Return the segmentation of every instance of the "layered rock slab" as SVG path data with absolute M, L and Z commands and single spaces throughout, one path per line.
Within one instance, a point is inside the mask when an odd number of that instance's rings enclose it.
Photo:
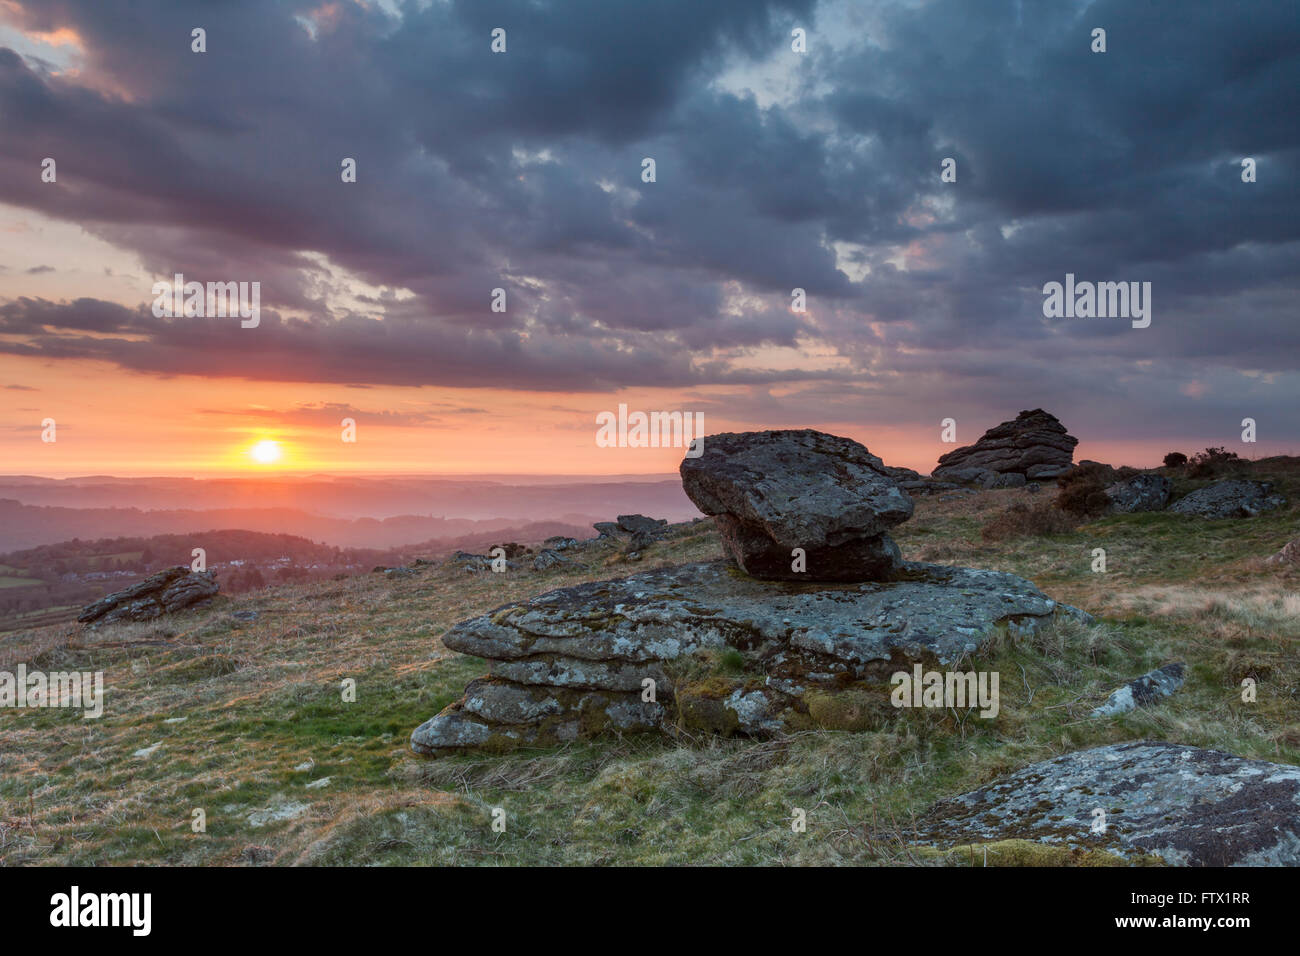
M 937 803 L 915 835 L 915 842 L 944 847 L 1019 838 L 1069 848 L 1100 849 L 1126 859 L 1155 855 L 1171 866 L 1300 866 L 1300 767 L 1242 758 L 1218 751 L 1158 742 L 1112 744 L 1035 763 L 977 790 Z M 1105 829 L 1094 830 L 1100 808 Z
M 488 684 L 473 683 L 464 698 L 418 728 L 411 738 L 416 752 L 437 755 L 459 750 L 561 742 L 603 731 L 665 728 L 676 723 L 716 732 L 759 735 L 828 724 L 818 715 L 852 713 L 887 700 L 887 676 L 916 662 L 946 665 L 978 650 L 1001 626 L 1017 633 L 1031 632 L 1060 613 L 1086 616 L 1049 598 L 1028 581 L 1006 573 L 924 564 L 903 564 L 894 581 L 831 585 L 760 582 L 735 571 L 724 560 L 655 570 L 624 578 L 559 589 L 463 622 L 443 636 L 447 648 L 489 660 Z M 491 685 L 491 701 L 525 701 L 513 709 L 472 703 Z M 722 675 L 714 665 L 725 652 L 739 652 L 739 665 Z M 655 700 L 644 700 L 648 680 Z
M 212 598 L 219 592 L 219 585 L 213 571 L 195 572 L 184 566 L 177 566 L 154 574 L 132 586 L 106 596 L 83 609 L 77 620 L 82 623 L 91 623 L 97 626 L 122 621 L 146 621 L 179 611 Z
M 703 513 L 715 517 L 727 552 L 744 572 L 768 580 L 860 581 L 886 578 L 902 560 L 887 531 L 912 516 L 913 503 L 881 461 L 858 442 L 809 429 L 718 434 L 707 437 L 700 457 L 684 459 L 679 469 L 686 494 Z M 803 549 L 807 570 L 793 569 L 792 550 Z

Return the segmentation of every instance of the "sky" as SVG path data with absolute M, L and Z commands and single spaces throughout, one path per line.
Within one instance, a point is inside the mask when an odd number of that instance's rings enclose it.
M 1247 457 L 1300 452 L 1300 26 L 1294 2 L 1111 2 L 792 0 L 464 0 L 203 3 L 196 0 L 0 0 L 0 473 L 45 475 L 330 472 L 661 474 L 676 471 L 681 448 L 600 447 L 595 416 L 618 409 L 702 413 L 706 432 L 812 427 L 856 438 L 889 463 L 931 470 L 949 417 L 961 445 L 1023 409 L 1047 408 L 1081 441 L 1075 457 L 1154 466 L 1167 451 L 1223 445 Z M 1151 283 L 1151 325 L 1140 329 L 1126 318 L 1046 317 L 1043 286 L 1078 280 Z M 259 325 L 245 329 L 238 318 L 155 315 L 153 285 L 180 273 L 190 282 L 260 282 Z M 276 441 L 279 459 L 258 463 L 249 449 Z M 1257 444 L 1242 443 L 1242 419 L 1256 421 Z M 343 159 L 356 160 L 356 182 L 343 182 Z M 343 418 L 356 421 L 356 441 L 343 441 Z

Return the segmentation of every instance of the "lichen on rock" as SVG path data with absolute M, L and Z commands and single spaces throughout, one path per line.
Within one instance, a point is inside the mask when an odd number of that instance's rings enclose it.
M 939 848 L 1016 839 L 1068 850 L 1100 850 L 1133 864 L 1156 856 L 1167 864 L 1183 866 L 1300 866 L 1300 768 L 1243 758 L 1217 751 L 1159 742 L 1114 744 L 1072 753 L 1030 765 L 980 788 L 938 803 L 908 838 L 911 843 Z
M 624 578 L 558 589 L 460 623 L 444 636 L 446 647 L 489 660 L 490 680 L 471 683 L 464 698 L 419 728 L 411 742 L 421 753 L 443 753 L 511 742 L 538 745 L 585 736 L 594 725 L 605 731 L 630 732 L 680 727 L 723 735 L 763 736 L 815 726 L 831 729 L 865 729 L 887 719 L 887 675 L 917 662 L 943 667 L 980 650 L 999 632 L 1030 633 L 1059 614 L 1086 615 L 1053 601 L 1026 580 L 1000 572 L 905 562 L 897 580 L 851 584 L 804 584 L 758 581 L 717 561 L 652 570 Z M 648 687 L 653 688 L 654 707 L 640 705 Z

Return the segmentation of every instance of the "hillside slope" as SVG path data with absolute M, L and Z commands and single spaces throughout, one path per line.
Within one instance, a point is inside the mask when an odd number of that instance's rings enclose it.
M 1003 674 L 1001 712 L 991 721 L 943 711 L 909 710 L 874 733 L 811 732 L 769 741 L 636 737 L 581 742 L 556 751 L 424 761 L 407 749 L 409 731 L 456 697 L 484 663 L 445 651 L 438 636 L 456 621 L 553 587 L 722 554 L 710 522 L 684 526 L 631 565 L 609 541 L 583 551 L 587 567 L 471 574 L 452 564 L 255 592 L 162 622 L 89 631 L 65 627 L 19 632 L 0 639 L 0 669 L 103 670 L 108 702 L 99 721 L 65 710 L 0 711 L 0 862 L 86 864 L 665 864 L 934 863 L 896 837 L 935 801 L 1055 754 L 1118 741 L 1153 739 L 1226 750 L 1243 756 L 1300 765 L 1300 568 L 1262 563 L 1300 532 L 1300 477 L 1291 461 L 1272 475 L 1292 504 L 1248 521 L 1209 521 L 1162 513 L 1107 517 L 1065 534 L 985 544 L 980 527 L 1027 492 L 989 491 L 951 499 L 923 498 L 896 538 L 908 558 L 1011 571 L 1031 579 L 1049 594 L 1104 618 L 1097 627 L 1066 623 L 1030 641 L 1001 643 L 981 666 Z M 1113 718 L 1091 719 L 1088 712 L 1121 683 L 1175 658 L 1188 664 L 1187 686 L 1155 707 Z M 1244 676 L 1259 681 L 1258 702 L 1242 703 L 1238 686 Z M 1107 548 L 1108 572 L 1090 571 L 1095 547 Z M 807 833 L 791 832 L 794 807 L 808 811 Z M 506 810 L 506 832 L 491 829 L 493 808 Z M 356 702 L 344 702 L 339 685 L 356 680 Z M 191 832 L 197 809 L 205 811 L 206 833 Z

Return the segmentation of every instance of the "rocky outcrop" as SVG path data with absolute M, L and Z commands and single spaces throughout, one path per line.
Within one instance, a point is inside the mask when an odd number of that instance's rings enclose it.
M 901 555 L 886 531 L 912 516 L 913 502 L 888 473 L 881 460 L 855 441 L 808 429 L 709 435 L 702 456 L 684 459 L 680 467 L 684 491 L 703 513 L 714 517 L 727 552 L 741 569 L 752 576 L 773 580 L 859 581 L 883 579 L 899 566 Z M 804 553 L 803 569 L 796 567 L 794 548 Z
M 622 531 L 635 535 L 648 535 L 658 537 L 666 533 L 668 523 L 666 519 L 655 519 L 639 514 L 631 515 L 618 515 L 617 524 Z
M 436 756 L 469 748 L 493 750 L 553 744 L 599 732 L 686 728 L 717 733 L 759 736 L 814 727 L 857 730 L 891 716 L 889 675 L 914 663 L 944 666 L 978 651 L 999 629 L 1028 634 L 1061 613 L 1082 615 L 1051 600 L 1029 582 L 1006 573 L 906 563 L 893 581 L 817 587 L 757 581 L 717 561 L 651 571 L 625 578 L 559 589 L 459 624 L 443 637 L 447 648 L 489 660 L 489 677 L 470 685 L 464 697 L 418 728 L 410 740 L 415 751 Z
M 475 574 L 488 572 L 492 570 L 493 564 L 493 559 L 487 556 L 458 550 L 447 560 L 447 564 L 458 568 L 468 573 Z M 516 565 L 507 561 L 506 568 L 513 569 Z
M 1169 509 L 1173 513 L 1210 518 L 1240 518 L 1253 517 L 1263 512 L 1284 506 L 1287 500 L 1280 495 L 1272 493 L 1272 486 L 1269 482 L 1233 479 L 1215 482 L 1190 493 L 1173 504 Z
M 884 468 L 885 473 L 894 479 L 902 489 L 912 496 L 936 494 L 940 492 L 955 490 L 960 486 L 952 482 L 940 481 L 929 477 L 923 476 L 915 470 L 899 466 L 886 466 Z
M 533 557 L 532 566 L 534 570 L 541 571 L 560 566 L 570 566 L 576 563 L 574 559 L 562 553 L 560 549 L 544 548 Z
M 957 449 L 942 456 L 932 474 L 933 479 L 964 483 L 982 483 L 989 479 L 989 474 L 1000 475 L 1016 474 L 1028 481 L 1056 478 L 1070 469 L 1078 440 L 1069 434 L 1057 418 L 1041 409 L 1021 412 L 1015 420 L 1002 423 L 987 431 L 975 444 Z
M 455 626 L 442 638 L 448 649 L 488 660 L 488 674 L 467 687 L 465 695 L 412 732 L 411 747 L 426 756 L 551 745 L 603 732 L 663 731 L 764 736 L 815 728 L 862 730 L 895 718 L 891 677 L 916 665 L 944 667 L 980 653 L 994 635 L 1031 633 L 1061 613 L 1091 621 L 1083 612 L 1055 603 L 1028 581 L 1000 572 L 905 562 L 887 531 L 912 515 L 912 502 L 878 458 L 857 442 L 811 430 L 725 434 L 709 437 L 699 458 L 686 458 L 680 469 L 687 496 L 717 523 L 730 560 L 683 565 L 550 591 L 527 602 L 504 606 Z M 595 525 L 603 537 L 651 541 L 667 532 L 664 523 L 638 516 L 620 516 L 618 521 Z M 557 549 L 542 552 L 548 566 L 560 557 Z
M 1117 513 L 1131 513 L 1164 510 L 1168 504 L 1172 490 L 1172 481 L 1165 476 L 1149 473 L 1143 473 L 1105 487 L 1105 493 L 1111 500 L 1111 511 Z
M 219 585 L 212 571 L 194 572 L 182 565 L 156 573 L 136 584 L 107 596 L 83 609 L 77 620 L 82 623 L 107 624 L 122 621 L 147 621 L 187 608 L 211 598 L 219 592 Z
M 1131 711 L 1139 707 L 1146 706 L 1172 694 L 1183 686 L 1185 679 L 1185 665 L 1181 662 L 1175 662 L 1147 673 L 1112 693 L 1107 701 L 1092 711 L 1092 717 L 1110 716 Z
M 662 537 L 668 530 L 668 523 L 666 519 L 655 519 L 639 514 L 618 516 L 616 521 L 608 521 L 596 522 L 593 526 L 598 533 L 599 538 L 638 536 L 656 538 Z
M 916 844 L 942 847 L 1014 839 L 1027 840 L 1059 847 L 1100 850 L 1126 860 L 1156 857 L 1171 866 L 1300 866 L 1300 767 L 1245 759 L 1222 752 L 1165 743 L 1145 742 L 1112 745 L 1076 752 L 1033 764 L 981 788 L 937 804 L 914 834 Z

